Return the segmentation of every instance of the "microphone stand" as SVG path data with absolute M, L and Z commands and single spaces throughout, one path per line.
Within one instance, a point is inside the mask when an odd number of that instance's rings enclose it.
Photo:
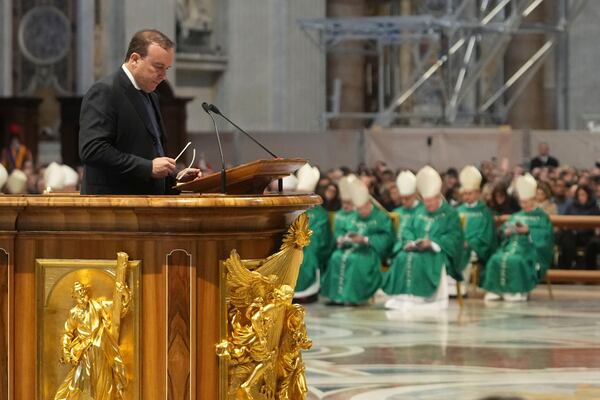
M 221 160 L 221 192 L 226 195 L 226 185 L 227 187 L 226 178 L 226 170 L 223 153 L 218 128 L 215 120 L 212 114 L 209 106 L 207 103 L 203 103 L 202 106 L 204 110 L 210 117 L 212 121 L 214 126 L 218 144 L 219 152 Z
M 280 158 L 268 149 L 261 143 L 250 134 L 240 127 L 226 116 L 213 104 L 209 104 L 207 109 L 214 113 L 219 115 L 223 118 L 238 130 L 244 134 L 248 137 L 274 158 Z M 281 177 L 278 181 L 278 189 L 279 193 L 283 193 L 283 180 Z

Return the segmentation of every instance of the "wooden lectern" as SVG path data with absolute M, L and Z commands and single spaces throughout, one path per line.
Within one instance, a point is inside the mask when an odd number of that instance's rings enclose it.
M 297 170 L 308 161 L 304 159 L 297 158 L 295 159 L 277 159 L 259 160 L 232 168 L 226 170 L 226 190 L 227 194 L 262 194 L 270 183 L 276 179 L 285 177 Z M 206 193 L 221 193 L 221 172 L 216 172 L 193 181 L 177 185 L 178 189 L 185 192 Z
M 119 251 L 128 254 L 131 274 L 124 278 L 133 294 L 128 313 L 139 316 L 139 328 L 132 327 L 136 318 L 124 319 L 120 330 L 136 333 L 122 356 L 138 363 L 138 368 L 127 371 L 129 382 L 137 388 L 135 399 L 188 399 L 209 400 L 224 399 L 222 376 L 215 347 L 222 337 L 224 271 L 221 264 L 235 248 L 242 259 L 263 259 L 278 250 L 283 235 L 292 221 L 306 209 L 320 203 L 320 197 L 313 195 L 215 195 L 183 194 L 179 196 L 81 196 L 77 194 L 57 194 L 45 196 L 0 196 L 0 371 L 0 400 L 52 400 L 62 376 L 48 375 L 51 369 L 66 374 L 68 368 L 58 364 L 61 346 L 61 335 L 50 335 L 50 324 L 59 321 L 61 330 L 73 302 L 67 280 L 89 281 L 93 295 L 102 300 L 101 295 L 112 291 L 97 288 L 114 275 L 111 268 Z M 281 168 L 282 161 L 272 160 L 243 167 L 263 177 L 260 184 L 231 172 L 231 189 L 236 192 L 250 188 L 259 189 L 266 181 L 263 172 L 268 168 Z M 215 179 L 209 176 L 202 181 L 190 184 L 186 188 L 198 190 Z M 285 168 L 297 167 L 297 161 L 287 163 Z M 78 275 L 68 278 L 77 267 Z

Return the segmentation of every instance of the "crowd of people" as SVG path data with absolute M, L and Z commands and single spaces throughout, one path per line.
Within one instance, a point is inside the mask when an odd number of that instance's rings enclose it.
M 0 158 L 0 192 L 8 194 L 41 194 L 53 191 L 66 192 L 79 191 L 81 176 L 83 172 L 82 168 L 76 170 L 68 166 L 53 162 L 47 165 L 36 166 L 31 152 L 23 142 L 23 127 L 14 122 L 8 125 L 8 143 L 2 150 Z
M 510 167 L 506 160 L 488 160 L 477 166 L 466 166 L 459 171 L 454 168 L 439 172 L 428 166 L 416 171 L 394 170 L 379 161 L 371 168 L 360 164 L 356 170 L 342 167 L 320 172 L 317 168 L 307 166 L 284 181 L 288 190 L 298 184 L 302 186 L 301 193 L 314 191 L 323 198 L 322 207 L 309 211 L 314 238 L 306 251 L 297 288 L 297 301 L 313 301 L 320 295 L 329 300 L 329 304 L 363 304 L 379 291 L 385 293 L 387 308 L 426 307 L 445 308 L 450 296 L 458 294 L 456 282 L 468 281 L 472 265 L 478 264 L 481 268 L 480 284 L 486 292 L 486 300 L 524 301 L 549 268 L 598 269 L 600 254 L 600 229 L 558 230 L 550 223 L 549 215 L 600 215 L 600 162 L 585 170 L 561 165 L 548 154 L 548 145 L 540 144 L 540 155 L 527 166 Z M 506 223 L 498 224 L 495 217 L 505 214 Z

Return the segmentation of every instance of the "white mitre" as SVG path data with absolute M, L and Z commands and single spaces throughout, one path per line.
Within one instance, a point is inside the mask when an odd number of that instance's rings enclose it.
M 343 201 L 352 201 L 351 184 L 358 178 L 354 174 L 350 174 L 350 175 L 342 177 L 339 182 L 338 185 L 340 199 Z
M 459 175 L 459 180 L 461 189 L 468 190 L 479 190 L 481 186 L 482 176 L 479 170 L 475 167 L 471 165 L 466 165 L 461 171 Z
M 63 182 L 65 187 L 75 187 L 78 185 L 79 181 L 79 174 L 73 169 L 67 165 L 62 165 L 61 168 L 62 169 L 64 182 Z
M 1 163 L 0 165 L 0 190 L 4 186 L 7 181 L 8 177 L 8 174 L 6 169 Z
M 396 180 L 396 184 L 399 191 L 400 195 L 404 196 L 413 195 L 416 191 L 416 177 L 411 171 L 405 170 L 407 171 L 401 171 Z
M 352 199 L 353 204 L 357 207 L 361 207 L 368 203 L 371 199 L 369 191 L 367 187 L 359 178 L 350 183 L 350 188 Z
M 320 178 L 320 172 L 317 167 L 313 167 L 307 163 L 299 169 L 297 173 L 298 179 L 298 183 L 296 189 L 297 192 L 306 193 L 310 193 L 314 192 L 316 188 Z
M 51 188 L 53 190 L 62 190 L 64 187 L 64 172 L 61 166 L 55 162 L 53 162 L 44 170 L 44 178 L 45 184 L 47 188 Z
M 6 182 L 6 189 L 8 193 L 13 194 L 23 194 L 27 192 L 27 177 L 25 173 L 21 170 L 15 168 L 8 178 Z
M 532 199 L 535 197 L 537 189 L 537 183 L 534 177 L 527 173 L 526 174 L 517 178 L 515 186 L 516 186 L 516 190 L 520 200 L 527 200 Z
M 295 191 L 296 188 L 298 183 L 298 180 L 296 176 L 292 174 L 288 175 L 290 176 L 287 176 L 282 179 L 283 183 L 283 190 L 288 191 Z
M 419 193 L 424 199 L 433 197 L 441 194 L 442 184 L 442 180 L 439 174 L 436 170 L 429 166 L 426 166 L 419 170 L 416 176 L 416 183 L 417 189 Z

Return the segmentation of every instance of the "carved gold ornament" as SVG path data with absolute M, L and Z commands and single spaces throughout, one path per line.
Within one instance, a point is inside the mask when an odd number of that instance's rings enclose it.
M 222 359 L 227 361 L 227 399 L 261 400 L 266 399 L 298 400 L 306 397 L 307 389 L 301 351 L 310 349 L 312 343 L 307 335 L 304 319 L 304 307 L 292 303 L 295 286 L 303 256 L 303 248 L 309 244 L 312 232 L 308 229 L 308 218 L 306 214 L 301 214 L 289 229 L 283 240 L 280 251 L 263 260 L 256 262 L 241 260 L 236 250 L 232 251 L 229 258 L 224 262 L 227 272 L 226 278 L 227 292 L 226 298 L 227 320 L 226 339 L 216 346 L 217 355 Z
M 71 365 L 70 370 L 55 394 L 54 400 L 119 400 L 124 398 L 124 392 L 128 384 L 125 367 L 119 346 L 119 339 L 121 318 L 127 314 L 132 295 L 126 283 L 126 271 L 128 263 L 128 254 L 120 252 L 118 256 L 114 291 L 112 300 L 91 297 L 91 287 L 87 284 L 78 281 L 73 284 L 72 297 L 78 302 L 70 311 L 64 329 L 62 340 L 62 352 L 61 363 Z

